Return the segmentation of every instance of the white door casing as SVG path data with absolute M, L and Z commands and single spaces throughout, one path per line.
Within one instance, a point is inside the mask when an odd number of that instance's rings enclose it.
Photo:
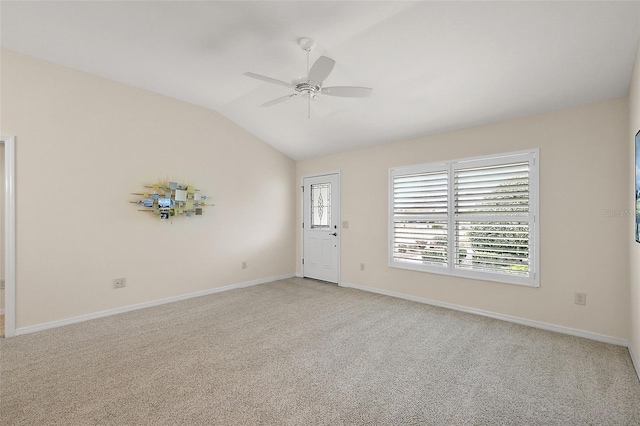
M 312 278 L 339 284 L 340 216 L 340 184 L 338 173 L 303 178 L 303 264 L 302 268 L 304 277 Z
M 7 136 L 1 135 L 0 142 L 4 144 L 5 154 L 5 172 L 4 181 L 5 203 L 5 245 L 4 249 L 5 263 L 5 337 L 13 337 L 15 334 L 15 269 L 16 256 L 15 251 L 16 246 L 15 239 L 15 140 L 14 136 Z

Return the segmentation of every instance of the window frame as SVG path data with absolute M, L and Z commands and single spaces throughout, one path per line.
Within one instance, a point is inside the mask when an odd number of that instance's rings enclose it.
M 388 267 L 474 279 L 534 287 L 540 287 L 539 246 L 539 149 L 528 150 L 420 164 L 407 166 L 393 167 L 389 169 L 388 190 Z M 507 165 L 525 161 L 529 163 L 529 212 L 521 215 L 507 214 L 492 214 L 489 221 L 504 222 L 515 217 L 527 217 L 529 229 L 529 276 L 521 276 L 489 271 L 483 271 L 456 267 L 455 237 L 457 222 L 469 221 L 469 216 L 455 214 L 455 170 L 477 167 Z M 447 223 L 447 259 L 446 266 L 436 266 L 424 263 L 399 262 L 394 259 L 395 225 L 397 220 L 402 220 L 402 214 L 394 214 L 394 177 L 415 174 L 447 170 L 447 212 L 444 218 Z M 424 218 L 437 216 L 428 214 L 414 215 L 417 220 L 430 220 Z

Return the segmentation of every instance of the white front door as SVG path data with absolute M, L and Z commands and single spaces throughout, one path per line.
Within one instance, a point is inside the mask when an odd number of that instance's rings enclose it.
M 339 178 L 338 174 L 330 174 L 321 176 L 307 177 L 303 179 L 303 276 L 335 283 L 339 283 L 339 251 L 340 197 Z

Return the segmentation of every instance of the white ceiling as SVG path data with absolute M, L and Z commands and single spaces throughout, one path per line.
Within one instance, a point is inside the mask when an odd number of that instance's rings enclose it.
M 640 2 L 394 2 L 342 2 L 147 1 L 129 2 L 100 1 L 1 1 L 1 38 L 3 47 L 213 109 L 294 159 L 298 160 L 522 116 L 626 95 L 640 33 Z M 318 43 L 311 55 L 312 63 L 320 54 L 334 58 L 336 65 L 324 86 L 349 85 L 374 87 L 372 98 L 356 99 L 323 96 L 322 114 L 314 113 L 308 120 L 305 100 L 297 98 L 265 109 L 258 105 L 293 91 L 244 76 L 246 70 L 287 81 L 306 74 L 306 55 L 297 44 L 300 37 L 312 37 Z

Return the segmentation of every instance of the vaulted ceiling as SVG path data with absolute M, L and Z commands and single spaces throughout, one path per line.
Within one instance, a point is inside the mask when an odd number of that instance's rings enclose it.
M 298 160 L 522 116 L 626 95 L 640 33 L 640 1 L 574 2 L 440 2 L 328 1 L 324 2 L 118 1 L 1 1 L 1 37 L 2 47 L 216 110 L 293 159 Z M 298 46 L 301 37 L 312 37 L 317 43 L 310 55 L 311 64 L 322 54 L 337 61 L 324 86 L 351 85 L 373 87 L 372 97 L 359 99 L 323 96 L 312 104 L 311 118 L 307 118 L 307 100 L 300 97 L 269 107 L 259 107 L 267 101 L 293 93 L 292 89 L 243 76 L 247 70 L 288 82 L 306 76 L 306 53 Z

